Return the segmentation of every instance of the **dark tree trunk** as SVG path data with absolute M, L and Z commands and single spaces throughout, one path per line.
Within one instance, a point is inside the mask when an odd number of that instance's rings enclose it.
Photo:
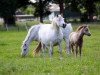
M 43 23 L 43 18 L 44 17 L 40 16 L 40 22 Z
M 40 22 L 43 23 L 43 4 L 42 0 L 39 0 L 40 11 L 39 12 L 40 18 Z
M 93 14 L 90 13 L 88 17 L 89 21 L 89 22 L 93 22 Z
M 59 1 L 60 13 L 61 14 L 63 15 L 64 11 L 63 0 L 59 0 Z
M 85 9 L 87 10 L 86 14 L 85 12 L 83 16 L 84 20 L 84 21 L 91 22 L 93 21 L 93 15 L 95 12 L 95 7 L 94 0 L 86 0 Z
M 10 16 L 8 17 L 4 17 L 4 24 L 7 24 L 9 26 L 15 26 L 15 17 L 14 16 Z
M 93 14 L 89 13 L 85 13 L 81 15 L 81 22 L 92 22 L 93 20 Z
M 88 22 L 88 15 L 85 13 L 81 15 L 81 22 Z

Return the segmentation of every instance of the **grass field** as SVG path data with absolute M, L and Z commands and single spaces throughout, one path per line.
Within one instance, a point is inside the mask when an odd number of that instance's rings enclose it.
M 100 75 L 100 25 L 90 25 L 90 29 L 92 36 L 89 37 L 87 36 L 84 37 L 84 42 L 83 47 L 82 56 L 80 59 L 79 55 L 76 59 L 72 53 L 70 56 L 66 55 L 65 49 L 65 45 L 63 41 L 63 59 L 61 60 L 59 60 L 59 55 L 58 48 L 56 47 L 54 47 L 54 54 L 52 58 L 52 60 L 50 60 L 48 53 L 47 51 L 45 59 L 41 56 L 36 55 L 38 56 L 33 57 L 32 53 L 33 48 L 35 48 L 37 44 L 37 42 L 33 42 L 31 43 L 29 52 L 27 56 L 28 57 L 22 58 L 20 54 L 21 53 L 21 49 L 20 49 L 22 42 L 24 39 L 27 33 L 28 32 L 24 30 L 20 31 L 13 30 L 7 31 L 0 31 L 0 75 Z M 75 29 L 79 26 L 75 25 L 75 27 L 73 24 L 73 28 Z

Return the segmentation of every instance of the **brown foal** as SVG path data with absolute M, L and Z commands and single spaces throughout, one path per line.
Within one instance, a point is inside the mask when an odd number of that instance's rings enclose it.
M 72 49 L 73 54 L 75 52 L 76 57 L 78 53 L 78 50 L 80 54 L 81 57 L 81 53 L 83 41 L 83 37 L 84 35 L 91 36 L 91 34 L 87 25 L 81 25 L 83 26 L 79 26 L 76 31 L 71 33 L 69 36 L 69 40 L 70 46 L 69 44 L 70 48 L 71 49 Z M 75 48 L 74 49 L 74 47 L 75 47 Z M 79 50 L 78 49 L 79 47 Z

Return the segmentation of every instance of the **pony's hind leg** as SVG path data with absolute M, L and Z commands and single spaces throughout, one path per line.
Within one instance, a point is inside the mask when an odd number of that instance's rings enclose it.
M 59 47 L 60 59 L 62 59 L 62 48 L 61 43 L 59 43 Z
M 70 54 L 71 53 L 71 49 L 70 45 L 69 38 L 66 39 L 66 43 L 67 51 L 66 49 L 67 54 Z
M 41 44 L 43 56 L 45 59 L 45 49 L 46 49 L 44 44 L 42 42 Z
M 70 41 L 68 47 L 69 45 L 68 49 L 69 47 L 69 53 L 71 53 L 72 47 L 71 48 L 71 44 Z M 68 51 L 68 50 L 67 49 L 67 51 Z
M 53 45 L 54 44 L 50 43 L 50 47 L 49 51 L 50 57 L 51 59 L 53 52 Z

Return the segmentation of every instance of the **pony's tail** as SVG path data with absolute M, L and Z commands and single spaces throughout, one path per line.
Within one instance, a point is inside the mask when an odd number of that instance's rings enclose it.
M 41 42 L 39 42 L 37 46 L 33 52 L 34 55 L 35 53 L 35 55 L 39 53 L 40 50 L 41 52 Z

